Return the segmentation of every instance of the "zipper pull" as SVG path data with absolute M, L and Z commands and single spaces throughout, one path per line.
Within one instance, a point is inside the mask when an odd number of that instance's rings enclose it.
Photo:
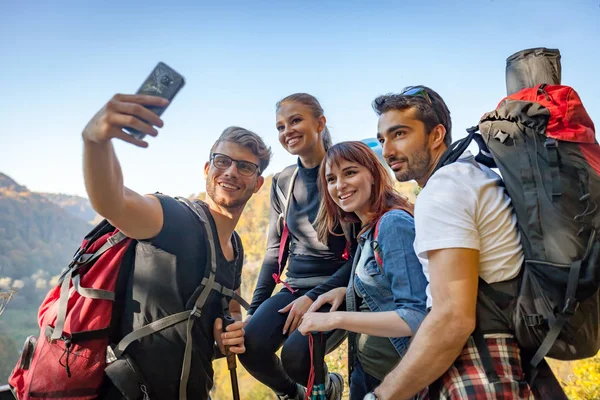
M 142 383 L 140 381 L 139 386 L 140 384 L 140 390 L 141 390 L 143 394 L 143 399 L 141 400 L 150 400 L 150 398 L 148 394 L 146 386 Z

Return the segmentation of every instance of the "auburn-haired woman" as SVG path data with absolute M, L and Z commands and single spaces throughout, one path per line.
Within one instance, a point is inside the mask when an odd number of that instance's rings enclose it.
M 349 365 L 352 369 L 350 391 L 350 399 L 361 399 L 375 388 L 385 376 L 398 362 L 408 347 L 409 337 L 415 333 L 426 313 L 426 279 L 413 248 L 414 236 L 413 207 L 408 201 L 394 190 L 390 175 L 372 150 L 363 142 L 342 142 L 331 147 L 322 162 L 318 180 L 324 193 L 317 223 L 318 238 L 323 241 L 333 234 L 332 229 L 342 221 L 349 222 L 359 221 L 362 227 L 358 237 L 358 246 L 348 287 L 334 289 L 320 296 L 305 315 L 299 328 L 301 333 L 342 329 L 357 333 L 350 336 Z M 331 304 L 331 313 L 311 313 L 325 304 Z M 335 311 L 345 299 L 348 312 Z

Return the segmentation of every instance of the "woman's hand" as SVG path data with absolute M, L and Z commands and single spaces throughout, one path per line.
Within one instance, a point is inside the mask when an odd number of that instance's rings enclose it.
M 327 313 L 319 312 L 307 312 L 303 317 L 300 325 L 298 328 L 302 335 L 307 335 L 312 332 L 323 332 L 330 331 L 337 328 L 337 325 L 339 321 L 339 315 L 342 313 L 336 312 L 331 312 Z
M 309 309 L 307 312 L 315 312 L 319 310 L 323 305 L 327 304 L 331 304 L 330 312 L 336 311 L 343 302 L 344 302 L 347 288 L 345 287 L 340 287 L 331 290 L 319 296 Z
M 288 316 L 285 323 L 283 330 L 284 336 L 288 331 L 288 327 L 290 333 L 294 331 L 298 326 L 301 320 L 304 315 L 308 310 L 313 303 L 313 301 L 308 296 L 304 295 L 295 300 L 279 311 L 279 313 L 284 313 L 289 312 Z

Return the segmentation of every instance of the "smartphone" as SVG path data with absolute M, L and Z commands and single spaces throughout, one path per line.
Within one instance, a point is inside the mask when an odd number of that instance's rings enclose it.
M 175 96 L 185 84 L 185 78 L 163 62 L 159 62 L 138 90 L 136 94 L 142 94 L 162 97 L 168 99 L 170 103 Z M 135 129 L 128 127 L 124 130 L 137 139 L 142 140 L 146 134 Z M 167 107 L 145 106 L 150 110 L 160 117 Z

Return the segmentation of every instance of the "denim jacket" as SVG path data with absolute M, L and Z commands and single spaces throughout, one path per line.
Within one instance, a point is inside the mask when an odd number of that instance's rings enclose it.
M 427 282 L 420 263 L 414 251 L 413 245 L 415 237 L 414 221 L 412 216 L 403 210 L 391 210 L 382 216 L 379 223 L 378 237 L 375 238 L 383 260 L 383 272 L 379 267 L 375 259 L 373 248 L 375 241 L 373 237 L 374 228 L 367 231 L 359 237 L 359 244 L 354 261 L 351 279 L 348 287 L 347 298 L 348 311 L 357 311 L 355 290 L 359 293 L 372 312 L 389 311 L 395 311 L 409 326 L 414 334 L 426 315 L 426 291 Z M 404 355 L 409 343 L 409 337 L 389 338 L 400 356 Z

